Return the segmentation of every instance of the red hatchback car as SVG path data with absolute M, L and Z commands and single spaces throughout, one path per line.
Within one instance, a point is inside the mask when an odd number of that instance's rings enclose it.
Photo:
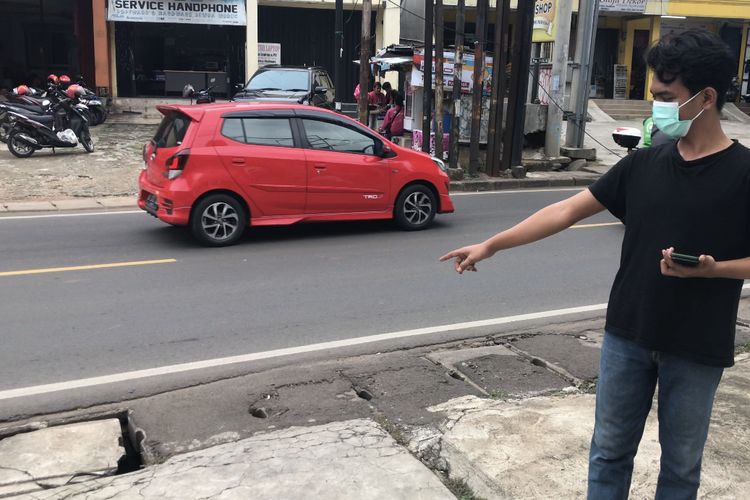
M 196 106 L 166 105 L 157 107 L 164 117 L 153 139 L 144 146 L 145 167 L 139 178 L 139 207 L 169 224 L 189 227 L 199 241 L 212 247 L 236 243 L 248 226 L 287 225 L 299 222 L 392 219 L 405 230 L 419 230 L 429 226 L 437 213 L 449 213 L 455 210 L 448 193 L 449 180 L 444 163 L 422 153 L 400 147 L 353 120 L 331 111 L 299 105 L 255 103 L 228 103 Z

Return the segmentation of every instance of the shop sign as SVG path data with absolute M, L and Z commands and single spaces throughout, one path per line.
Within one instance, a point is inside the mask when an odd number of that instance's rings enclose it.
M 647 0 L 599 0 L 599 10 L 602 11 L 628 12 L 639 13 L 644 13 L 646 8 Z
M 470 93 L 473 88 L 474 55 L 469 53 L 464 53 L 461 77 L 461 93 Z M 424 87 L 424 59 L 423 50 L 415 50 L 413 57 L 413 63 L 411 77 L 411 85 L 415 87 Z M 454 64 L 455 54 L 451 51 L 445 51 L 443 61 L 443 75 L 444 89 L 447 91 L 452 91 L 454 78 Z M 486 56 L 483 68 L 483 80 L 484 94 L 490 95 L 493 65 L 492 57 Z M 432 74 L 434 75 L 435 61 L 433 56 L 433 63 Z
M 261 67 L 274 64 L 279 65 L 281 64 L 281 44 L 277 43 L 258 43 L 258 65 Z
M 533 42 L 554 42 L 556 21 L 557 5 L 558 0 L 536 0 L 535 5 L 533 24 Z
M 108 0 L 107 19 L 109 21 L 198 24 L 211 25 L 229 25 L 242 26 L 246 25 L 245 0 Z

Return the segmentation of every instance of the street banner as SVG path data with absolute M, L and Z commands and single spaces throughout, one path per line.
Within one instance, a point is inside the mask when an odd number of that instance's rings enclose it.
M 246 12 L 244 0 L 176 0 L 172 1 L 162 0 L 108 0 L 107 21 L 195 24 L 212 25 L 227 25 L 242 26 L 246 25 Z
M 621 12 L 644 13 L 646 9 L 647 0 L 599 0 L 599 10 L 602 11 Z
M 277 65 L 281 65 L 281 44 L 277 43 L 258 43 L 258 63 L 259 67 L 273 64 Z
M 461 80 L 461 93 L 471 93 L 473 88 L 474 54 L 470 53 L 464 53 Z M 411 77 L 411 85 L 415 87 L 424 87 L 424 53 L 423 49 L 415 49 L 413 57 L 413 63 Z M 454 76 L 454 65 L 455 53 L 452 51 L 445 51 L 443 61 L 443 74 L 444 90 L 452 92 Z M 484 94 L 490 95 L 491 90 L 491 85 L 493 66 L 493 60 L 491 56 L 486 56 L 483 71 L 483 78 Z M 433 54 L 433 66 L 432 71 L 434 84 L 435 58 Z
M 532 42 L 554 42 L 556 33 L 556 20 L 558 0 L 536 0 L 535 5 L 533 24 L 533 29 Z

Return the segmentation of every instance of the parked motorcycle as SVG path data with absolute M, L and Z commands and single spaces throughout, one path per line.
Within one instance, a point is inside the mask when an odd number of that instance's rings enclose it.
M 193 86 L 188 84 L 183 87 L 183 97 L 191 97 L 191 106 L 194 98 L 196 104 L 206 104 L 215 102 L 215 97 L 212 92 L 215 86 L 210 86 L 206 88 L 200 90 L 196 92 Z
M 71 85 L 65 92 L 66 96 L 53 104 L 51 115 L 32 115 L 28 116 L 11 110 L 6 110 L 12 124 L 12 127 L 8 134 L 7 141 L 8 148 L 13 155 L 20 158 L 30 157 L 35 151 L 45 148 L 63 148 L 76 147 L 79 142 L 88 153 L 94 152 L 94 145 L 90 135 L 88 119 L 86 117 L 87 106 L 79 101 L 84 92 L 82 88 L 76 85 Z
M 33 96 L 43 95 L 42 91 L 34 90 L 24 85 L 21 85 L 5 96 L 6 101 L 0 104 L 0 141 L 6 144 L 8 135 L 12 128 L 9 111 L 28 116 L 34 116 L 47 115 L 52 116 L 52 103 L 50 99 L 41 99 Z
M 729 87 L 726 93 L 726 101 L 731 103 L 736 102 L 738 97 L 740 93 L 740 88 L 739 81 L 737 77 L 733 77 Z
M 84 93 L 79 100 L 88 107 L 90 114 L 90 126 L 96 126 L 105 122 L 108 115 L 106 107 L 102 99 L 89 89 L 81 76 L 76 79 L 76 84 L 83 88 Z M 61 82 L 62 82 L 65 75 L 60 77 Z

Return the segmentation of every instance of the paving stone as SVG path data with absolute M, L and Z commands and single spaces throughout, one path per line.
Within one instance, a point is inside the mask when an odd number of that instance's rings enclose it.
M 89 480 L 93 477 L 112 475 L 118 470 L 118 460 L 126 453 L 121 444 L 122 434 L 119 420 L 114 419 L 52 427 L 27 433 L 16 434 L 0 441 L 0 497 L 25 494 L 34 491 Z

